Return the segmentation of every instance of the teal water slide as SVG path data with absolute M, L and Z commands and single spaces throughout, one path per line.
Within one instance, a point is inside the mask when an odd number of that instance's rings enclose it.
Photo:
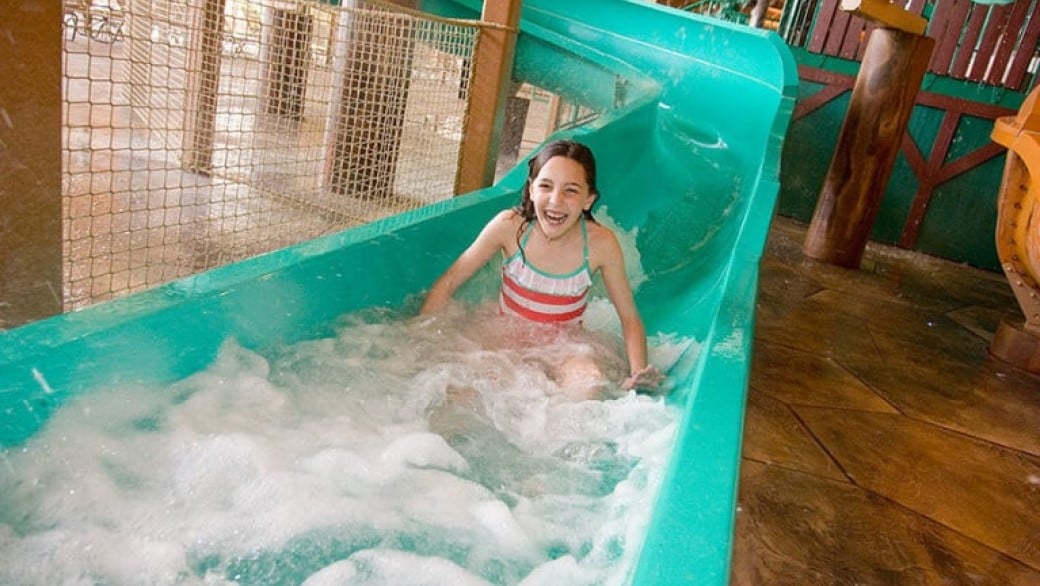
M 696 339 L 668 374 L 674 387 L 669 399 L 684 411 L 676 445 L 631 582 L 637 584 L 722 584 L 729 578 L 744 408 L 750 363 L 759 264 L 778 193 L 780 150 L 795 102 L 797 78 L 794 62 L 780 38 L 772 33 L 669 10 L 646 2 L 593 0 L 526 0 L 513 76 L 600 112 L 594 121 L 560 134 L 589 143 L 598 158 L 602 209 L 624 230 L 633 232 L 647 280 L 636 290 L 648 331 Z M 494 211 L 516 204 L 526 165 L 520 165 L 491 188 L 213 270 L 145 292 L 0 333 L 0 444 L 12 447 L 32 436 L 67 397 L 109 384 L 173 382 L 208 366 L 229 336 L 254 351 L 330 334 L 339 315 L 374 306 L 399 307 L 423 292 L 475 235 Z M 427 0 L 423 9 L 446 16 L 473 17 L 480 11 L 478 0 Z

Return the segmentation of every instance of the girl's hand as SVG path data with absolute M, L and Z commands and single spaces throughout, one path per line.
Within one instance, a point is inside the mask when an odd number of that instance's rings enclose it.
M 656 389 L 661 383 L 665 377 L 655 366 L 651 364 L 633 374 L 622 383 L 622 387 L 627 390 L 638 389 Z

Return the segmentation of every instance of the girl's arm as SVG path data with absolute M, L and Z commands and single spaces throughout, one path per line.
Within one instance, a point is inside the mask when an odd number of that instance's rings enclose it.
M 638 312 L 627 276 L 621 247 L 613 233 L 603 227 L 597 237 L 591 240 L 607 293 L 619 316 L 623 338 L 630 369 L 630 375 L 623 383 L 624 388 L 657 388 L 664 376 L 647 361 L 647 344 L 644 324 Z
M 506 248 L 509 239 L 514 232 L 516 214 L 511 210 L 504 210 L 491 219 L 472 243 L 437 280 L 430 289 L 420 310 L 423 314 L 438 311 L 447 305 L 457 289 L 461 286 L 481 268 L 500 250 Z

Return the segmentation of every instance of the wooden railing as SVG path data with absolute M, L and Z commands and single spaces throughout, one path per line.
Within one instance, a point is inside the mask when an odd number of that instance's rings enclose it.
M 927 35 L 936 39 L 937 44 L 928 71 L 941 76 L 1004 87 L 1016 91 L 1024 91 L 1035 84 L 1035 71 L 1029 72 L 1031 61 L 1036 57 L 1040 32 L 1040 0 L 1020 0 L 1004 5 L 986 5 L 967 0 L 936 0 L 934 5 L 923 0 L 909 0 L 905 8 L 912 13 L 925 16 L 929 21 Z M 805 46 L 809 52 L 855 60 L 861 60 L 869 33 L 873 26 L 862 19 L 839 9 L 840 0 L 821 0 Z

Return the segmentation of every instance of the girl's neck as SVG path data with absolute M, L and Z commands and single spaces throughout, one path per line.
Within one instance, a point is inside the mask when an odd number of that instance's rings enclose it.
M 549 248 L 554 249 L 571 246 L 576 241 L 580 243 L 582 236 L 581 232 L 582 230 L 581 223 L 585 220 L 582 218 L 564 232 L 551 237 L 544 232 L 540 223 L 535 219 L 533 233 Z

